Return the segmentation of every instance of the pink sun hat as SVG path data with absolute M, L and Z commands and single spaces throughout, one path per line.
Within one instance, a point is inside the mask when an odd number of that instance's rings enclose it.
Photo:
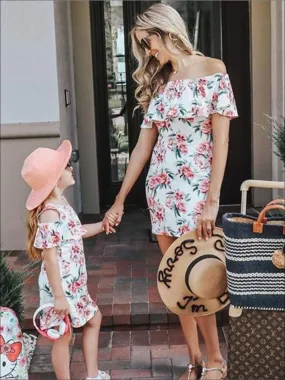
M 39 206 L 49 195 L 55 187 L 62 173 L 71 157 L 72 150 L 72 146 L 69 140 L 64 140 L 58 149 L 54 150 L 49 148 L 38 148 L 31 153 L 25 160 L 21 173 L 22 177 L 32 190 L 26 202 L 26 207 L 28 210 L 32 210 Z

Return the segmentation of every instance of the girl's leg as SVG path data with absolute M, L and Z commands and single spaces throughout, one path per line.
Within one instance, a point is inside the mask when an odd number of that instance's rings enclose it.
M 180 321 L 188 350 L 191 364 L 201 364 L 202 354 L 199 347 L 198 333 L 197 328 L 197 324 L 195 320 L 192 316 L 184 315 L 186 316 L 180 316 Z M 175 241 L 175 238 L 161 235 L 157 235 L 157 239 L 163 256 L 171 244 Z M 192 375 L 189 379 L 197 379 L 197 371 L 193 371 Z M 187 368 L 181 379 L 188 379 L 188 370 Z
M 72 330 L 71 333 L 68 335 L 63 336 L 56 340 L 53 345 L 51 354 L 53 367 L 56 375 L 57 380 L 70 380 L 70 362 L 69 345 L 72 335 Z
M 87 377 L 93 378 L 97 377 L 98 373 L 98 345 L 100 328 L 101 324 L 102 316 L 101 312 L 98 310 L 93 318 L 88 321 L 84 327 L 83 332 L 83 353 L 87 371 Z
M 210 368 L 216 367 L 221 368 L 224 360 L 221 353 L 220 349 L 218 333 L 216 321 L 216 315 L 212 313 L 212 315 L 200 317 L 196 318 L 197 323 L 202 334 L 206 345 L 207 357 L 207 367 Z M 208 372 L 206 378 L 207 380 L 214 379 L 219 379 L 221 375 L 219 372 Z

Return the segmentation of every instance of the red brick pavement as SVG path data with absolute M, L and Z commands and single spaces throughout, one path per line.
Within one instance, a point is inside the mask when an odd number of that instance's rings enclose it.
M 180 328 L 167 329 L 160 329 L 156 326 L 152 326 L 154 330 L 128 330 L 102 331 L 100 334 L 99 367 L 110 374 L 112 379 L 142 379 L 171 380 L 179 378 L 188 362 L 188 356 L 182 333 Z M 30 380 L 46 379 L 51 380 L 55 379 L 51 363 L 50 352 L 51 346 L 50 342 L 40 337 L 38 340 L 36 350 L 32 362 L 30 370 Z M 72 380 L 78 380 L 85 379 L 86 374 L 81 347 L 82 343 L 82 333 L 75 333 L 70 348 L 71 368 Z M 222 330 L 219 329 L 220 342 L 223 354 L 226 358 L 227 352 L 226 343 Z M 205 356 L 205 346 L 202 342 L 202 351 Z

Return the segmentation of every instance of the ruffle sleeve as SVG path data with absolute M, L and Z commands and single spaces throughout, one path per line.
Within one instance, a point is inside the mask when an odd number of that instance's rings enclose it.
M 56 222 L 42 223 L 38 223 L 38 226 L 35 238 L 34 245 L 36 248 L 43 249 L 48 249 L 56 247 L 60 247 L 63 241 L 64 231 L 64 226 L 62 222 L 60 220 Z
M 212 102 L 212 108 L 211 113 L 213 114 L 217 113 L 231 118 L 232 119 L 238 117 L 238 113 L 230 80 L 228 74 L 224 74 L 226 75 L 221 75 L 219 79 L 217 80 L 217 84 L 215 89 L 213 93 Z

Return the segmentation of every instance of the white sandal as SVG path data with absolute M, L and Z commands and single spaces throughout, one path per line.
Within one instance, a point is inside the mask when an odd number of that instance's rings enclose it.
M 207 368 L 203 366 L 202 370 L 202 374 L 200 380 L 206 380 L 205 377 L 208 372 L 219 371 L 222 375 L 222 377 L 218 380 L 225 380 L 227 376 L 227 363 L 228 362 L 224 361 L 221 368 Z
M 111 378 L 106 372 L 102 371 L 99 370 L 98 373 L 97 377 L 93 378 L 89 377 L 86 378 L 86 380 L 101 380 L 105 379 L 106 380 L 110 380 Z

